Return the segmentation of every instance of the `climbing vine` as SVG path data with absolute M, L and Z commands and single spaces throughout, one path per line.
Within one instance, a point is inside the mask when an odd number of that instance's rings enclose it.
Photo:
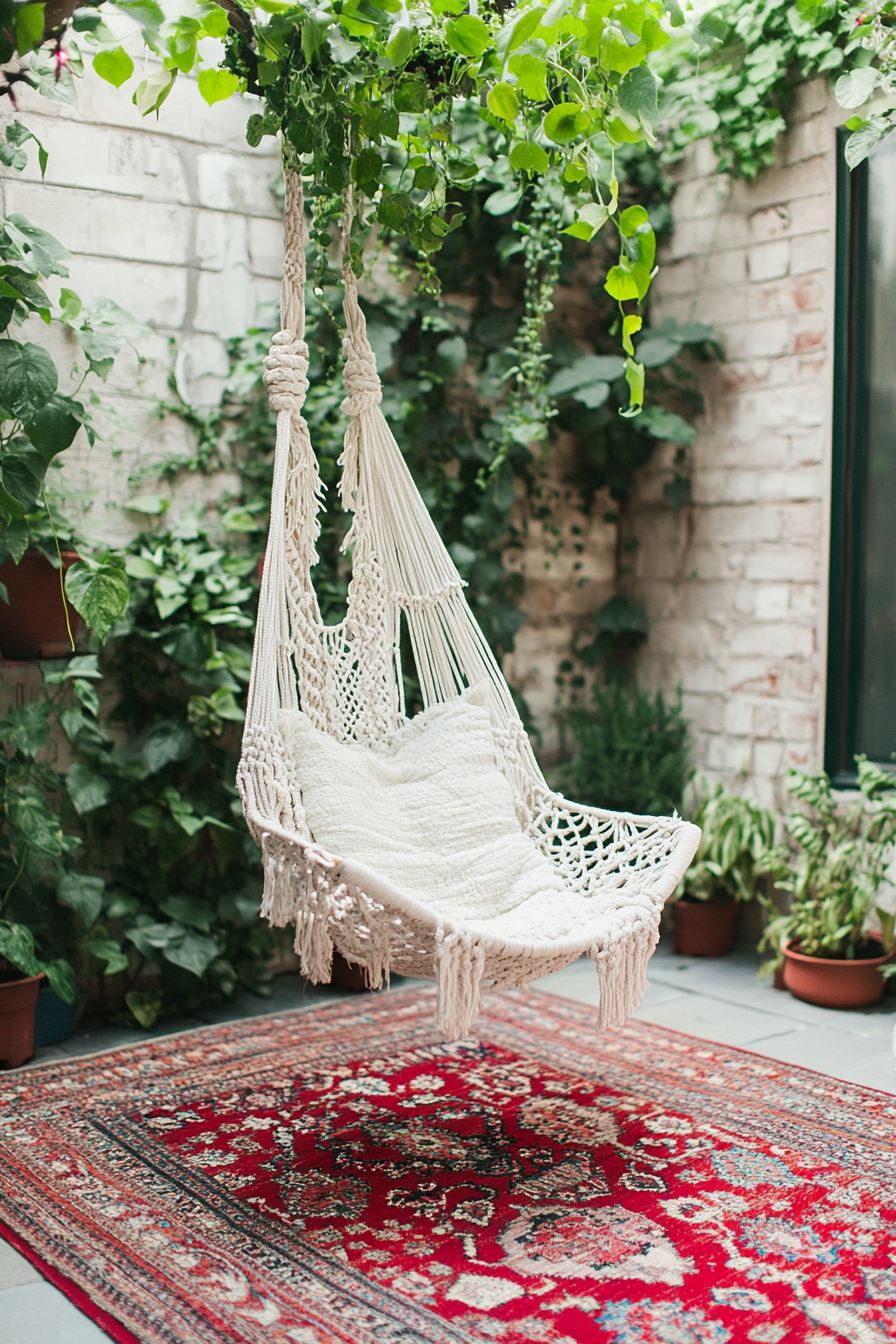
M 776 143 L 786 128 L 786 117 L 796 86 L 817 74 L 831 77 L 837 102 L 846 110 L 860 109 L 876 98 L 866 115 L 857 113 L 845 123 L 852 132 L 846 148 L 847 163 L 854 168 L 894 125 L 893 101 L 896 90 L 896 2 L 880 0 L 859 7 L 839 0 L 798 0 L 794 5 L 772 0 L 722 0 L 660 54 L 654 65 L 665 82 L 662 101 L 664 158 L 675 159 L 689 143 L 708 135 L 719 158 L 719 169 L 750 180 L 776 160 Z

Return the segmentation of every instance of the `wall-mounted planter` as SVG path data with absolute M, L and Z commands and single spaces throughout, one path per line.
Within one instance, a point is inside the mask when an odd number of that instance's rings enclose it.
M 81 619 L 69 602 L 63 603 L 59 572 L 41 552 L 29 550 L 17 565 L 10 560 L 0 565 L 0 582 L 4 582 L 9 594 L 9 606 L 0 600 L 0 653 L 4 661 L 13 662 L 64 657 L 72 652 L 66 619 L 66 607 L 73 637 L 77 636 Z M 63 570 L 67 570 L 79 558 L 76 552 L 62 551 Z
M 674 936 L 674 952 L 681 955 L 713 957 L 723 956 L 731 950 L 735 939 L 739 910 L 739 904 L 733 900 L 720 900 L 698 901 L 682 898 L 671 905 Z
M 806 956 L 788 943 L 784 949 L 785 960 L 783 974 L 784 986 L 797 998 L 819 1006 L 837 1009 L 848 1009 L 866 1007 L 876 1003 L 882 996 L 885 983 L 879 968 L 894 958 L 892 952 L 875 958 L 833 959 Z
M 0 1060 L 4 1060 L 9 1067 L 18 1067 L 34 1054 L 34 1039 L 35 1011 L 43 975 L 0 982 Z

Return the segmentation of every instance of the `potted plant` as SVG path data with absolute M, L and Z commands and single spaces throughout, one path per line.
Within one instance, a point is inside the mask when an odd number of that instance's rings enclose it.
M 46 977 L 53 992 L 66 1003 L 74 1003 L 75 987 L 73 969 L 67 961 L 58 958 L 46 963 L 37 956 L 32 932 L 26 925 L 0 918 L 0 1058 L 10 1067 L 17 1067 L 30 1058 L 34 1049 L 35 1015 L 41 983 Z
M 851 804 L 838 803 L 826 773 L 790 771 L 787 789 L 810 810 L 791 815 L 788 830 L 799 852 L 790 879 L 781 885 L 793 893 L 789 910 L 772 918 L 759 948 L 772 947 L 776 954 L 766 968 L 783 965 L 783 984 L 797 997 L 824 1007 L 853 1008 L 868 1006 L 881 998 L 886 977 L 896 972 L 893 916 L 876 905 L 896 841 L 896 778 L 861 755 L 857 759 L 859 794 Z M 876 912 L 881 924 L 881 934 L 869 933 L 869 917 Z
M 787 872 L 785 851 L 774 843 L 775 822 L 771 813 L 751 800 L 735 795 L 726 795 L 720 785 L 699 807 L 694 820 L 704 832 L 695 860 L 676 891 L 671 908 L 676 952 L 683 955 L 720 956 L 731 950 L 735 937 L 740 904 L 753 900 L 766 880 L 782 878 Z

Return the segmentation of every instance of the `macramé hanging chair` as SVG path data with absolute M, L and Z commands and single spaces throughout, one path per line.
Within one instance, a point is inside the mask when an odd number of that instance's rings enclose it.
M 302 973 L 316 983 L 330 980 L 333 948 L 364 968 L 372 988 L 394 973 L 436 979 L 438 1026 L 450 1040 L 467 1035 L 480 1008 L 480 991 L 526 984 L 587 954 L 595 961 L 599 978 L 598 1026 L 621 1024 L 640 1002 L 664 904 L 693 858 L 701 832 L 677 817 L 641 817 L 573 804 L 547 787 L 503 676 L 465 599 L 462 580 L 434 526 L 380 408 L 381 387 L 345 246 L 344 412 L 348 418 L 341 486 L 341 505 L 355 516 L 343 547 L 353 555 L 346 618 L 336 626 L 323 625 L 311 578 L 323 491 L 302 408 L 307 390 L 308 349 L 304 341 L 304 213 L 301 178 L 287 172 L 281 330 L 274 338 L 263 375 L 277 422 L 272 499 L 238 784 L 247 822 L 263 854 L 265 888 L 261 914 L 278 927 L 294 921 Z M 406 622 L 425 710 L 409 721 L 405 715 L 399 648 L 401 621 Z

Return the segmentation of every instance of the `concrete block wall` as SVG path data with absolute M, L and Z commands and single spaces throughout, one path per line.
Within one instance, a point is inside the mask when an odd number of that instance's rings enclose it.
M 662 504 L 662 484 L 669 474 L 672 453 L 661 454 L 641 476 L 635 507 L 635 532 L 639 538 L 638 593 L 651 618 L 650 639 L 640 658 L 640 677 L 647 685 L 682 686 L 702 776 L 747 790 L 780 810 L 788 805 L 783 785 L 787 769 L 820 761 L 824 689 L 832 383 L 836 115 L 823 80 L 800 87 L 777 165 L 749 184 L 719 175 L 709 144 L 699 144 L 680 167 L 674 206 L 676 226 L 657 280 L 653 317 L 712 322 L 725 352 L 725 362 L 698 371 L 707 406 L 694 449 L 693 505 L 676 514 Z
M 82 434 L 64 457 L 66 477 L 72 487 L 94 498 L 87 529 L 112 542 L 132 536 L 138 521 L 121 509 L 122 501 L 140 489 L 140 470 L 173 453 L 193 451 L 190 433 L 176 416 L 157 417 L 158 403 L 169 397 L 168 380 L 173 369 L 182 395 L 194 405 L 211 406 L 218 400 L 228 368 L 225 340 L 243 333 L 278 296 L 282 257 L 282 225 L 273 186 L 280 172 L 277 152 L 270 138 L 257 150 L 246 145 L 244 128 L 254 100 L 236 99 L 207 108 L 192 82 L 180 76 L 159 115 L 142 118 L 130 100 L 130 85 L 116 91 L 88 70 L 78 86 L 78 109 L 52 103 L 24 89 L 19 117 L 50 151 L 46 177 L 42 183 L 32 145 L 25 173 L 2 172 L 4 212 L 21 214 L 58 237 L 71 253 L 71 280 L 51 283 L 52 293 L 67 284 L 87 303 L 106 296 L 150 326 L 151 334 L 138 342 L 141 361 L 125 348 L 104 390 L 115 417 L 105 422 L 105 437 L 91 449 Z M 66 332 L 52 335 L 34 318 L 27 328 L 27 338 L 50 344 L 61 362 L 78 360 L 80 349 Z M 193 490 L 215 488 L 196 480 Z

